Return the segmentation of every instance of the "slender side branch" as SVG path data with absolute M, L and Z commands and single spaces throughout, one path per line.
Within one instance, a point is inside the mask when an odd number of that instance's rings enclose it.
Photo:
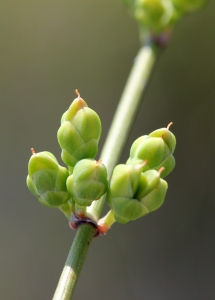
M 141 48 L 134 62 L 134 64 L 127 82 L 114 118 L 101 154 L 102 161 L 106 165 L 109 178 L 120 156 L 124 146 L 140 103 L 142 91 L 144 91 L 155 62 L 156 56 L 156 48 L 152 45 L 148 45 Z M 54 296 L 53 300 L 67 300 L 71 299 L 86 256 L 91 242 L 95 233 L 95 229 L 90 225 L 85 224 L 80 226 L 74 240 L 67 260 Z M 98 220 L 105 202 L 105 196 L 98 201 L 94 201 L 87 211 L 96 222 Z

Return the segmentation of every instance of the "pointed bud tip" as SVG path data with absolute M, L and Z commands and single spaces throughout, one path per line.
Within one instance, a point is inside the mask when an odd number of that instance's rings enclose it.
M 132 166 L 137 169 L 138 171 L 138 169 L 142 169 L 146 164 L 147 166 L 148 161 L 146 160 L 145 159 L 142 163 L 138 163 L 135 165 Z
M 96 165 L 100 165 L 102 163 L 102 159 L 101 159 L 97 161 L 96 160 Z
M 77 95 L 80 100 L 80 94 L 77 88 L 75 91 L 75 92 Z
M 141 167 L 145 167 L 143 166 L 147 165 L 148 161 L 146 160 L 145 160 L 141 163 Z
M 87 106 L 87 103 L 82 99 L 84 98 L 81 98 L 80 94 L 77 88 L 75 91 L 75 93 L 76 93 L 78 97 L 74 99 L 73 103 L 74 103 L 76 102 L 78 106 L 77 105 L 77 110 L 79 110 Z
M 163 167 L 161 167 L 158 171 L 159 175 L 160 174 L 166 169 Z
M 35 152 L 34 148 L 29 149 L 31 150 L 33 156 L 35 153 Z
M 169 129 L 173 124 L 173 122 L 170 122 L 167 126 L 168 131 Z

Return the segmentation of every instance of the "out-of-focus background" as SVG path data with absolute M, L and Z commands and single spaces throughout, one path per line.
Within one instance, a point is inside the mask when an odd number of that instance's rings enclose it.
M 2 1 L 0 5 L 0 127 L 1 152 L 0 159 L 0 204 L 0 299 L 51 299 L 55 289 L 75 233 L 68 226 L 67 220 L 59 210 L 44 207 L 31 195 L 26 186 L 27 165 L 31 154 L 29 148 L 34 147 L 37 152 L 45 150 L 50 151 L 60 160 L 60 150 L 56 138 L 61 116 L 76 96 L 74 90 L 78 88 L 82 96 L 99 115 L 103 125 L 103 132 L 100 144 L 101 149 L 130 69 L 139 47 L 138 33 L 135 22 L 130 18 L 121 2 L 116 0 L 32 1 Z M 94 240 L 81 275 L 74 299 L 101 299 L 190 300 L 215 299 L 215 183 L 214 142 L 215 130 L 215 1 L 211 0 L 202 11 L 188 16 L 177 26 L 168 47 L 160 56 L 120 161 L 125 162 L 129 154 L 129 149 L 134 139 L 166 125 L 171 121 L 175 122 L 172 129 L 177 138 L 177 148 L 175 154 L 177 164 L 173 173 L 168 178 L 169 188 L 165 202 L 161 209 L 143 218 L 125 225 L 116 224 L 106 236 Z

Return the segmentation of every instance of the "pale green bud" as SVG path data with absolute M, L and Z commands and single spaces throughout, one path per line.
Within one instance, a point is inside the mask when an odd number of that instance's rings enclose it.
M 174 169 L 175 165 L 175 160 L 173 156 L 176 144 L 176 140 L 174 135 L 169 131 L 169 127 L 165 128 L 162 128 L 154 131 L 147 136 L 145 135 L 137 139 L 132 145 L 130 152 L 130 160 L 126 163 L 131 163 L 133 159 L 137 159 L 147 161 L 147 163 L 142 169 L 143 172 L 149 169 L 153 169 L 158 170 L 162 167 L 166 169 L 162 172 L 161 177 L 165 177 Z
M 121 223 L 126 223 L 130 220 L 134 220 L 148 213 L 147 208 L 143 205 L 136 199 L 134 199 L 134 195 L 138 189 L 139 184 L 141 175 L 141 165 L 134 166 L 121 164 L 121 165 L 116 166 L 113 172 L 107 196 L 107 201 L 110 206 L 114 212 L 114 216 L 116 220 Z
M 141 174 L 141 166 L 139 165 L 133 166 L 122 164 L 115 166 L 111 179 L 111 193 L 112 197 L 121 197 L 132 198 L 136 191 L 138 187 Z
M 135 13 L 137 20 L 138 20 L 149 26 L 155 22 L 156 22 L 161 19 L 161 18 L 163 15 L 165 10 L 162 1 L 158 0 L 137 0 L 136 3 L 136 15 Z
M 68 110 L 63 114 L 61 121 L 61 126 L 58 131 L 57 138 L 58 136 L 58 141 L 62 149 L 62 160 L 72 169 L 78 161 L 84 158 L 93 158 L 96 156 L 98 149 L 98 143 L 101 133 L 101 123 L 99 118 L 95 111 L 89 108 L 84 100 L 78 96 L 72 103 Z
M 147 28 L 152 32 L 157 34 L 162 32 L 168 28 L 171 26 L 169 25 L 173 23 L 174 8 L 173 4 L 171 0 L 136 0 L 135 5 L 135 17 L 138 22 L 143 26 Z
M 132 166 L 130 165 L 119 165 L 114 169 L 109 188 L 107 196 L 107 201 L 114 213 L 114 218 L 120 223 L 124 224 L 131 220 L 135 220 L 139 218 L 160 207 L 164 200 L 167 188 L 167 184 L 164 180 L 160 179 L 160 173 L 162 169 L 158 172 L 154 170 L 150 170 L 143 173 L 141 171 L 141 165 Z
M 147 207 L 148 211 L 151 212 L 156 210 L 163 204 L 166 194 L 168 187 L 168 185 L 166 181 L 162 179 L 160 179 L 158 186 L 140 200 L 143 205 Z
M 83 159 L 78 162 L 74 167 L 73 174 L 68 177 L 67 182 L 67 188 L 70 194 L 71 194 L 72 200 L 81 206 L 89 206 L 93 201 L 101 198 L 106 192 L 108 187 L 107 172 L 106 168 L 100 161 L 96 161 L 92 159 Z
M 57 207 L 65 203 L 69 200 L 70 196 L 67 190 L 66 185 L 66 180 L 69 174 L 66 168 L 62 167 L 58 164 L 57 160 L 52 153 L 46 151 L 42 152 L 36 153 L 32 150 L 33 155 L 31 157 L 29 161 L 28 168 L 27 186 L 33 195 L 37 197 L 42 204 L 48 206 L 53 207 Z

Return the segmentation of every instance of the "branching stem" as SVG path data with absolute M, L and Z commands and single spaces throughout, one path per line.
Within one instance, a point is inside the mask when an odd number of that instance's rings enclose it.
M 108 172 L 108 177 L 110 178 L 112 172 L 121 154 L 134 120 L 137 111 L 139 107 L 142 93 L 145 89 L 155 62 L 157 51 L 153 45 L 148 45 L 141 48 L 136 58 L 117 109 L 104 146 L 101 155 L 102 162 L 106 165 Z M 89 224 L 85 224 L 78 227 L 77 233 L 74 240 L 56 290 L 53 300 L 67 300 L 71 299 L 79 276 L 89 248 L 89 246 L 95 234 L 95 228 Z M 94 220 L 98 221 L 104 205 L 105 199 L 103 196 L 99 201 L 95 201 L 87 210 Z

